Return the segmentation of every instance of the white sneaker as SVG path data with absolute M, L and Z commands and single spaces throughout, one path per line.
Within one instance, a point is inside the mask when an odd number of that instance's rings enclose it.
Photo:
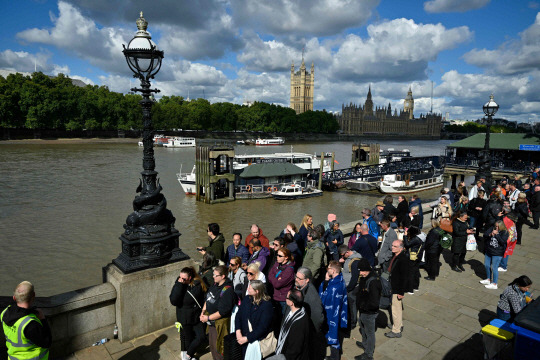
M 415 293 L 413 292 L 407 292 L 407 294 L 413 295 Z
M 484 286 L 488 289 L 498 289 L 498 288 L 497 284 L 492 283 Z
M 501 272 L 505 272 L 508 270 L 501 267 L 498 267 L 498 271 Z
M 485 285 L 489 285 L 491 283 L 490 280 L 491 279 L 487 279 L 479 281 L 481 284 Z

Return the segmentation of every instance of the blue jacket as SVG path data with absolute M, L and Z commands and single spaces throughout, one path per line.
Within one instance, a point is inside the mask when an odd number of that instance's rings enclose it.
M 227 266 L 230 261 L 230 259 L 236 256 L 238 256 L 242 259 L 242 263 L 247 263 L 249 259 L 250 255 L 248 248 L 243 245 L 244 244 L 239 244 L 239 246 L 237 250 L 234 245 L 235 244 L 231 244 L 231 245 L 227 247 L 226 254 Z
M 362 225 L 363 224 L 367 224 L 369 229 L 369 234 L 376 238 L 377 239 L 379 235 L 379 226 L 372 217 L 373 216 L 369 216 L 367 219 L 363 219 Z
M 352 249 L 368 260 L 371 266 L 374 266 L 376 257 L 375 255 L 378 249 L 378 240 L 370 234 L 365 235 L 361 235 L 357 240 L 353 246 Z
M 257 340 L 261 340 L 265 338 L 271 330 L 273 315 L 273 309 L 271 301 L 261 301 L 259 305 L 254 304 L 251 296 L 246 296 L 242 302 L 235 318 L 235 329 L 240 329 L 242 334 L 247 337 L 249 344 Z M 252 326 L 253 331 L 249 332 L 248 318 Z
M 329 280 L 325 289 L 326 281 L 320 284 L 319 290 L 319 294 L 324 309 L 326 313 L 327 322 L 329 330 L 326 335 L 327 343 L 335 348 L 340 348 L 340 343 L 338 337 L 338 332 L 339 328 L 347 328 L 348 322 L 348 307 L 346 285 L 343 279 L 343 275 L 341 273 L 337 276 Z

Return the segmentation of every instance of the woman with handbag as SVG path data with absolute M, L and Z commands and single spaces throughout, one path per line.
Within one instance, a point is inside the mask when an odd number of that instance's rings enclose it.
M 266 293 L 266 288 L 264 283 L 258 280 L 252 280 L 248 287 L 248 295 L 241 304 L 235 320 L 236 334 L 237 342 L 242 345 L 243 357 L 246 360 L 259 360 L 271 354 L 275 349 L 276 342 L 272 330 L 273 310 L 270 298 Z M 246 356 L 246 352 L 250 346 L 249 356 Z M 251 347 L 258 347 L 258 349 L 251 349 Z
M 493 227 L 489 228 L 484 235 L 485 251 L 485 267 L 487 276 L 485 280 L 479 282 L 489 289 L 497 289 L 498 275 L 498 268 L 506 250 L 507 242 L 509 234 L 503 220 L 498 220 Z
M 404 247 L 408 250 L 410 263 L 409 264 L 410 270 L 409 289 L 408 293 L 412 294 L 419 289 L 420 275 L 419 267 L 422 256 L 423 246 L 423 242 L 419 236 L 421 232 L 419 228 L 415 226 L 412 226 L 406 230 L 403 239 Z
M 193 358 L 198 347 L 205 339 L 203 324 L 198 320 L 202 310 L 202 304 L 204 300 L 204 294 L 207 290 L 206 286 L 193 267 L 184 267 L 181 271 L 179 276 L 173 286 L 170 296 L 170 301 L 173 306 L 176 306 L 176 314 L 177 320 L 181 325 L 180 335 L 181 345 L 181 360 L 188 360 Z
M 453 214 L 453 212 L 448 199 L 447 195 L 443 195 L 440 197 L 440 201 L 436 208 L 434 209 L 432 218 L 438 220 L 442 225 L 443 221 L 442 219 L 446 219 L 445 222 L 450 222 L 450 220 Z
M 232 282 L 227 278 L 228 272 L 228 268 L 222 264 L 213 269 L 213 277 L 214 283 L 209 289 L 206 295 L 206 299 L 200 317 L 200 321 L 208 324 L 209 347 L 214 360 L 223 360 L 224 346 L 224 337 L 229 333 L 230 323 L 230 317 L 235 303 L 236 297 Z

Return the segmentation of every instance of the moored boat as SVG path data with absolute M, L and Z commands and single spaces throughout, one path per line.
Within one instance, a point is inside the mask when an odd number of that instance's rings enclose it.
M 433 170 L 426 170 L 418 173 L 385 175 L 379 186 L 379 190 L 383 193 L 392 194 L 396 194 L 411 193 L 435 188 L 443 185 L 443 170 L 434 168 Z
M 186 195 L 195 195 L 196 193 L 196 168 L 194 164 L 192 171 L 189 173 L 182 173 L 180 168 L 180 173 L 177 173 L 177 178 L 180 184 Z
M 322 196 L 323 194 L 322 190 L 320 190 L 312 186 L 303 187 L 297 184 L 292 184 L 288 185 L 283 185 L 278 191 L 272 192 L 272 197 L 277 200 L 291 200 L 307 198 L 319 196 Z

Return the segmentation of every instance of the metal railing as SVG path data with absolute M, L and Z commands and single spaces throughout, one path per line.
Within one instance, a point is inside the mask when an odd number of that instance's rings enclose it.
M 280 190 L 282 186 L 290 185 L 295 184 L 305 188 L 310 186 L 315 187 L 317 183 L 313 180 L 305 180 L 301 181 L 291 182 L 270 184 L 258 185 L 239 185 L 235 186 L 235 193 L 270 193 L 275 192 Z
M 444 169 L 445 163 L 445 156 L 429 156 L 427 157 L 418 157 L 406 158 L 399 161 L 391 162 L 380 164 L 361 166 L 326 172 L 322 172 L 322 179 L 323 183 L 328 183 L 351 179 L 362 179 L 367 180 L 372 179 L 376 180 L 381 178 L 385 175 L 398 173 L 401 174 L 412 173 L 423 170 L 438 169 Z M 309 176 L 314 179 L 318 179 L 318 172 L 317 172 Z
M 522 161 L 499 159 L 491 159 L 491 166 L 492 170 L 504 171 L 523 172 L 529 172 L 534 170 L 539 165 L 532 164 L 528 164 Z M 446 164 L 448 165 L 467 168 L 478 168 L 480 160 L 479 158 L 465 157 L 460 157 L 446 156 Z

